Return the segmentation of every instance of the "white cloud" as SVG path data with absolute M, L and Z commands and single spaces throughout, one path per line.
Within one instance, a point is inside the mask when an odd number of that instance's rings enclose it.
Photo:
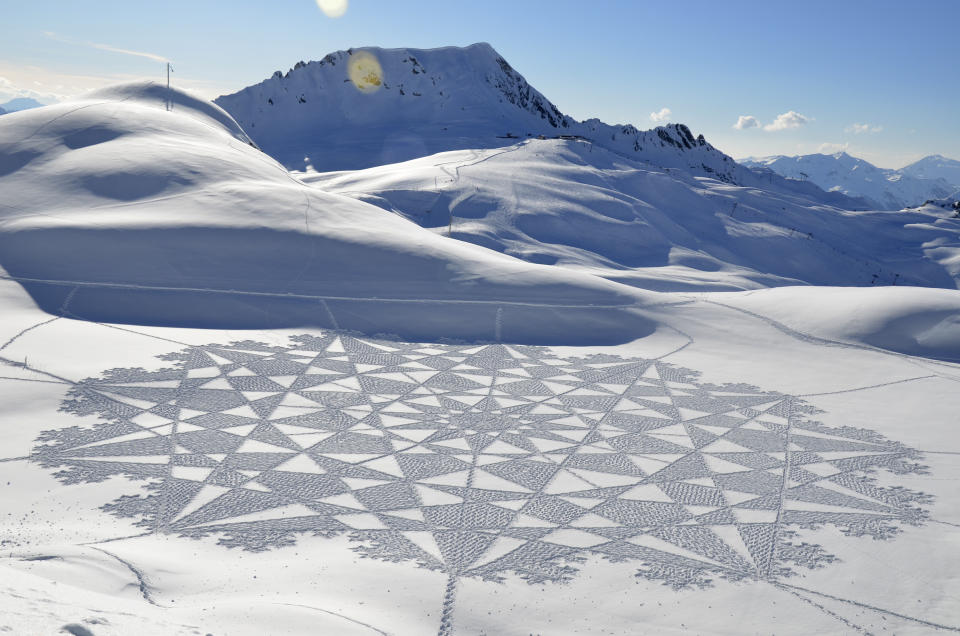
M 840 152 L 845 152 L 850 148 L 848 143 L 841 144 L 833 143 L 823 143 L 818 147 L 818 152 L 822 154 L 834 154 Z
M 742 130 L 750 128 L 755 128 L 760 126 L 760 122 L 756 117 L 749 115 L 745 116 L 741 115 L 736 123 L 733 127 L 738 130 Z
M 16 83 L 10 80 L 6 77 L 0 76 L 0 101 L 8 101 L 15 98 L 23 97 L 32 98 L 46 104 L 57 102 L 62 100 L 64 96 L 42 83 L 34 80 L 30 83 L 40 89 L 26 88 L 21 84 Z
M 45 31 L 42 33 L 47 37 L 54 40 L 72 45 L 83 46 L 120 54 L 145 58 L 159 62 L 170 62 L 168 58 L 154 53 L 130 50 L 99 43 L 74 41 L 58 35 L 55 32 Z
M 883 127 L 879 125 L 875 126 L 865 123 L 854 123 L 844 128 L 845 132 L 854 134 L 877 133 L 883 130 Z
M 650 119 L 654 122 L 663 122 L 668 120 L 672 115 L 671 109 L 664 107 L 659 111 L 650 113 Z
M 764 130 L 769 131 L 776 131 L 797 128 L 808 123 L 813 119 L 792 110 L 785 113 L 779 114 L 773 122 L 764 126 Z
M 31 97 L 43 103 L 52 103 L 69 99 L 75 96 L 119 82 L 142 81 L 152 81 L 165 82 L 164 72 L 159 66 L 155 68 L 155 72 L 147 74 L 119 74 L 83 75 L 66 73 L 50 68 L 7 63 L 0 59 L 0 103 L 15 97 Z M 235 86 L 213 81 L 196 79 L 180 74 L 173 78 L 177 86 L 191 90 L 208 99 L 233 91 Z

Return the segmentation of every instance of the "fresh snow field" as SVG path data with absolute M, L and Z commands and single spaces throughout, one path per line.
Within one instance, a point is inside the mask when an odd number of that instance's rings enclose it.
M 151 83 L 122 84 L 59 104 L 0 117 L 0 545 L 0 634 L 145 634 L 921 634 L 960 631 L 960 436 L 960 222 L 948 200 L 891 212 L 801 181 L 743 167 L 680 124 L 647 131 L 566 117 L 486 44 L 458 49 L 354 49 L 303 65 L 213 103 Z

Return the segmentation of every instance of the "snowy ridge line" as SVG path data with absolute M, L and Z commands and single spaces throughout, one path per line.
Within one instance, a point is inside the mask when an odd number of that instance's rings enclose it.
M 48 126 L 59 120 L 64 118 L 80 110 L 101 105 L 108 105 L 115 102 L 124 102 L 134 97 L 132 95 L 125 98 L 118 100 L 107 101 L 90 103 L 79 106 L 57 116 L 47 121 L 25 137 L 21 139 L 7 143 L 4 147 L 11 147 L 28 140 L 36 135 Z
M 369 302 L 436 304 L 504 305 L 513 306 L 579 309 L 589 308 L 600 309 L 615 309 L 645 307 L 638 302 L 623 304 L 578 304 L 540 303 L 504 300 L 460 299 L 429 299 L 407 298 L 363 297 L 303 294 L 290 292 L 265 292 L 224 289 L 141 285 L 122 283 L 64 280 L 35 278 L 0 275 L 0 279 L 18 282 L 36 283 L 66 286 L 115 288 L 120 289 L 136 289 L 150 291 L 168 291 L 193 292 L 263 297 L 298 298 L 313 300 L 333 300 Z M 676 303 L 663 303 L 659 305 L 647 305 L 646 307 L 671 305 Z
M 888 615 L 893 616 L 941 630 L 960 632 L 960 627 L 951 626 L 935 623 L 922 619 L 895 612 L 853 600 L 840 597 L 806 588 L 800 587 L 777 581 L 772 584 L 787 591 L 787 588 L 816 595 L 822 597 L 854 605 Z

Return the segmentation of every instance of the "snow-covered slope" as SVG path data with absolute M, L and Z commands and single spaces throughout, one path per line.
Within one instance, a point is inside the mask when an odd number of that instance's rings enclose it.
M 843 151 L 832 155 L 816 154 L 789 157 L 781 155 L 738 160 L 742 165 L 755 168 L 767 168 L 784 177 L 812 182 L 830 192 L 840 192 L 849 196 L 865 199 L 874 209 L 897 210 L 922 204 L 926 200 L 946 197 L 957 189 L 949 183 L 937 177 L 927 178 L 904 169 L 900 171 L 879 168 L 862 159 L 856 158 Z
M 960 189 L 960 161 L 939 155 L 930 155 L 902 168 L 898 172 L 920 179 L 942 179 L 955 188 Z
M 153 84 L 128 84 L 93 93 L 78 101 L 29 111 L 0 119 L 0 266 L 25 283 L 40 305 L 51 311 L 116 322 L 232 327 L 318 324 L 411 335 L 443 331 L 449 337 L 492 338 L 511 331 L 520 339 L 626 338 L 631 332 L 651 329 L 644 319 L 614 321 L 591 306 L 632 306 L 641 296 L 626 287 L 589 275 L 527 263 L 459 241 L 448 240 L 367 203 L 305 186 L 256 149 L 229 115 L 211 103 Z M 544 314 L 535 332 L 519 317 Z M 582 331 L 595 318 L 597 330 Z M 390 301 L 389 311 L 375 308 Z
M 740 289 L 801 284 L 862 286 L 900 284 L 956 288 L 960 282 L 960 220 L 953 218 L 953 210 L 932 206 L 901 212 L 856 212 L 838 209 L 809 196 L 734 185 L 630 160 L 605 148 L 576 140 L 528 140 L 504 149 L 449 152 L 403 163 L 359 171 L 301 175 L 305 181 L 373 203 L 438 232 L 534 262 L 571 267 L 641 287 L 666 291 Z

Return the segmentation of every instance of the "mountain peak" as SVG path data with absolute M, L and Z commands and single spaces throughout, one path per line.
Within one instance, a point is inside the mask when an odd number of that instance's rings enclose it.
M 468 46 L 427 49 L 363 47 L 330 53 L 318 61 L 299 62 L 286 74 L 279 71 L 265 81 L 214 101 L 232 115 L 263 150 L 291 169 L 344 170 L 398 162 L 443 151 L 471 148 L 478 149 L 509 146 L 514 140 L 541 137 L 567 137 L 601 145 L 636 160 L 727 181 L 738 181 L 738 174 L 749 179 L 751 174 L 681 123 L 643 131 L 631 125 L 608 125 L 594 118 L 581 122 L 563 113 L 489 44 L 481 42 Z

